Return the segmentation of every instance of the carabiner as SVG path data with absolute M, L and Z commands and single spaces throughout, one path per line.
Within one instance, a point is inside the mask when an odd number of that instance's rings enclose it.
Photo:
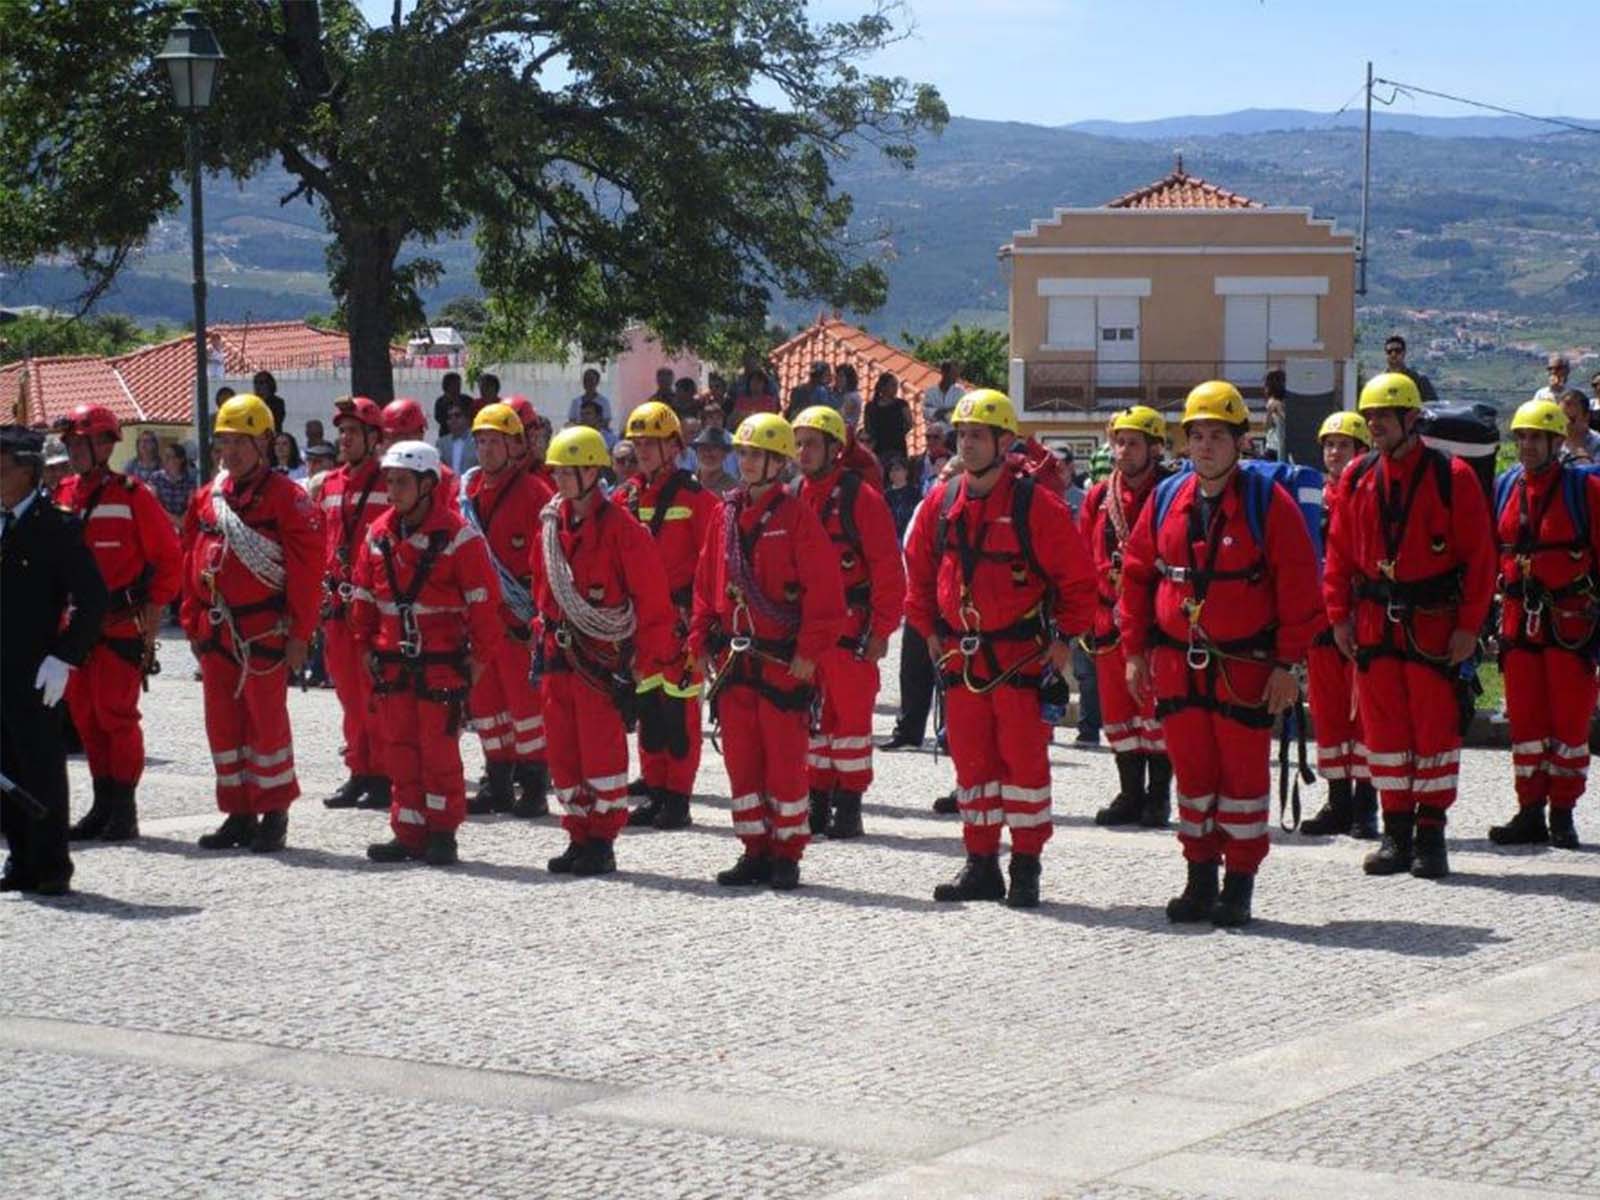
M 729 650 L 735 654 L 741 654 L 749 651 L 752 645 L 752 640 L 749 635 L 733 635 L 729 641 Z
M 1404 608 L 1398 601 L 1391 599 L 1386 602 L 1385 613 L 1387 620 L 1393 624 L 1401 624 L 1404 613 Z
M 965 658 L 971 658 L 977 654 L 982 644 L 981 636 L 975 633 L 965 635 L 960 638 L 958 644 L 960 652 Z
M 1187 648 L 1185 657 L 1187 666 L 1192 670 L 1204 670 L 1208 668 L 1212 658 L 1210 649 L 1206 646 L 1191 640 Z

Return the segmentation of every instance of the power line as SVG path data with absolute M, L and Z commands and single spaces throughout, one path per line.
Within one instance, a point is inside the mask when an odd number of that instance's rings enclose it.
M 1600 135 L 1600 128 L 1582 125 L 1556 118 L 1540 116 L 1486 102 L 1463 97 L 1383 78 L 1375 78 L 1372 83 L 1388 85 L 1396 89 L 1396 93 L 1383 103 L 1392 104 L 1394 99 L 1400 92 L 1421 94 L 1528 120 L 1552 125 L 1574 131 Z

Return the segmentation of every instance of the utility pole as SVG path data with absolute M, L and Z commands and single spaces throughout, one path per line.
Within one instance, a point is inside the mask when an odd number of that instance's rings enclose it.
M 1370 198 L 1373 71 L 1370 59 L 1366 65 L 1365 102 L 1365 116 L 1362 149 L 1363 169 L 1358 264 L 1357 294 L 1364 296 L 1367 291 L 1368 232 Z

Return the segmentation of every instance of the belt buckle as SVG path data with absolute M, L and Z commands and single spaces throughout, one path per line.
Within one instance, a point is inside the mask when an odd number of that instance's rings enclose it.
M 1403 607 L 1398 600 L 1391 598 L 1386 601 L 1385 608 L 1385 614 L 1388 621 L 1394 624 L 1400 624 L 1404 613 Z
M 353 584 L 349 582 L 340 582 L 337 586 L 336 593 L 341 601 L 347 604 L 352 600 L 355 590 Z
M 223 623 L 224 617 L 221 605 L 214 605 L 207 611 L 207 617 L 210 624 L 214 626 L 219 625 Z
M 1543 603 L 1529 603 L 1525 598 L 1524 602 L 1525 612 L 1525 634 L 1531 638 L 1536 635 L 1541 624 L 1545 607 Z
M 399 643 L 399 651 L 405 658 L 415 659 L 420 657 L 422 650 L 420 639 L 405 639 Z
M 559 625 L 554 632 L 554 639 L 557 645 L 564 649 L 570 648 L 571 644 L 571 635 L 567 628 L 563 625 Z
M 735 635 L 730 638 L 728 643 L 730 651 L 735 654 L 741 654 L 751 650 L 752 640 L 749 635 Z
M 981 646 L 982 641 L 981 636 L 975 633 L 962 635 L 958 643 L 960 651 L 964 657 L 970 658 L 977 654 Z

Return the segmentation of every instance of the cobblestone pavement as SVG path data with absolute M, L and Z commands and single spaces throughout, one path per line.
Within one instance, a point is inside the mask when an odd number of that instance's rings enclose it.
M 552 820 L 474 819 L 462 830 L 460 868 L 372 867 L 362 851 L 387 830 L 380 814 L 325 811 L 318 801 L 340 781 L 338 712 L 330 691 L 291 697 L 302 784 L 285 855 L 203 854 L 193 840 L 216 822 L 198 691 L 184 647 L 169 643 L 144 707 L 151 762 L 140 795 L 144 839 L 80 852 L 74 898 L 0 901 L 0 1178 L 25 1180 L 17 1195 L 465 1196 L 1059 1196 L 1082 1200 L 1205 1200 L 1209 1197 L 1600 1195 L 1600 853 L 1493 850 L 1483 831 L 1511 810 L 1508 756 L 1469 751 L 1451 833 L 1454 876 L 1444 884 L 1364 878 L 1361 845 L 1278 833 L 1257 887 L 1255 925 L 1239 933 L 1170 928 L 1160 908 L 1184 874 L 1172 833 L 1096 829 L 1091 816 L 1116 786 L 1110 754 L 1056 744 L 1056 815 L 1038 912 L 934 906 L 930 889 L 960 865 L 959 827 L 927 807 L 952 781 L 950 762 L 925 753 L 880 754 L 862 841 L 812 846 L 799 893 L 726 893 L 710 877 L 736 857 L 720 760 L 708 745 L 692 830 L 623 834 L 613 878 L 553 879 L 542 865 L 566 840 Z M 878 724 L 887 733 L 895 700 L 891 660 Z M 74 794 L 83 805 L 88 775 L 73 762 Z

